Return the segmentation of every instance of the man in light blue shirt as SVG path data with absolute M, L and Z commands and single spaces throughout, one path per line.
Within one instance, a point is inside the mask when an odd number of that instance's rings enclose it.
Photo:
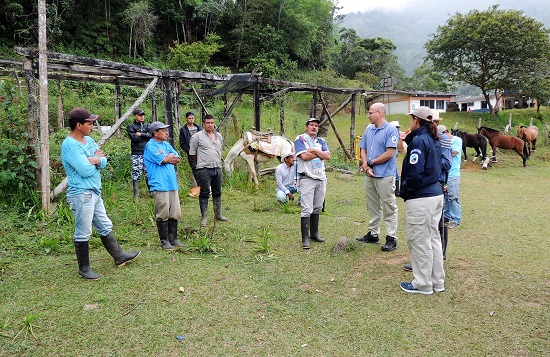
M 149 180 L 149 186 L 154 198 L 154 211 L 162 250 L 172 250 L 176 247 L 182 246 L 177 237 L 178 221 L 181 216 L 181 209 L 179 197 L 178 184 L 175 165 L 180 162 L 180 158 L 177 152 L 168 141 L 168 128 L 169 126 L 157 121 L 150 124 L 150 131 L 153 136 L 146 144 L 144 154 L 144 160 L 148 174 Z
M 99 117 L 82 108 L 74 108 L 69 114 L 69 124 L 71 131 L 69 135 L 62 143 L 62 162 L 68 178 L 67 200 L 71 208 L 75 221 L 74 243 L 79 269 L 79 275 L 88 280 L 97 280 L 101 277 L 89 267 L 89 242 L 92 232 L 92 225 L 98 232 L 103 244 L 112 257 L 117 266 L 122 266 L 136 258 L 141 252 L 125 253 L 114 236 L 112 230 L 113 225 L 106 212 L 101 196 L 101 175 L 100 170 L 107 165 L 107 159 L 94 140 L 89 135 L 93 129 L 93 122 Z
M 367 234 L 361 238 L 356 239 L 361 242 L 379 244 L 379 237 L 381 221 L 385 220 L 387 232 L 386 244 L 382 246 L 382 251 L 392 251 L 397 248 L 397 233 L 398 210 L 395 195 L 395 182 L 397 147 L 399 138 L 399 133 L 396 127 L 388 123 L 385 118 L 386 111 L 383 103 L 374 103 L 369 109 L 369 123 L 359 144 L 361 151 L 362 169 L 365 173 L 365 180 L 367 207 L 370 217 Z

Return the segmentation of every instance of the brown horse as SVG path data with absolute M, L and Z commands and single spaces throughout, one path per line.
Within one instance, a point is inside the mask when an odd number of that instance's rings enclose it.
M 526 127 L 522 125 L 518 128 L 518 132 L 517 137 L 523 140 L 528 148 L 529 154 L 530 156 L 531 154 L 531 150 L 534 151 L 536 150 L 536 142 L 538 135 L 538 127 L 536 126 L 532 126 Z
M 488 140 L 493 152 L 493 156 L 496 156 L 496 148 L 509 149 L 514 149 L 523 160 L 523 166 L 526 167 L 526 160 L 528 159 L 529 155 L 526 144 L 520 139 L 516 137 L 503 135 L 498 131 L 494 129 L 486 127 L 478 127 L 478 133 L 484 135 Z

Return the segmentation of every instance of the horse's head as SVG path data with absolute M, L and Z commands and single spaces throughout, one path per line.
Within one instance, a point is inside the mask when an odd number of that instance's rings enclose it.
M 459 129 L 453 129 L 455 128 L 451 129 L 451 135 L 456 136 L 457 136 L 461 137 L 460 133 L 461 133 Z

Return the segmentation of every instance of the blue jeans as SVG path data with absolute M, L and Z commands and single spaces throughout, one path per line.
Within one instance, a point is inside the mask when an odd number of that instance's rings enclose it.
M 449 221 L 453 221 L 460 225 L 461 221 L 461 215 L 462 217 L 461 205 L 459 199 L 459 195 L 460 177 L 449 177 L 447 181 L 447 190 L 445 193 L 445 203 L 443 211 L 444 215 Z
M 283 203 L 287 202 L 288 198 L 286 194 L 286 193 L 281 190 L 277 189 L 276 192 L 276 196 L 278 201 L 282 203 Z M 289 193 L 295 194 L 297 191 L 296 187 L 290 185 L 286 185 L 288 186 L 284 186 L 291 192 Z
M 102 198 L 92 190 L 89 190 L 75 196 L 67 197 L 67 200 L 71 208 L 75 221 L 74 242 L 84 242 L 89 241 L 92 233 L 92 226 L 97 230 L 100 236 L 107 236 L 112 230 L 112 223 L 106 213 Z

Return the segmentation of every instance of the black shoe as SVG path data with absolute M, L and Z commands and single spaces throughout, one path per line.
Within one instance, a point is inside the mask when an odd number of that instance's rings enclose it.
M 411 271 L 413 271 L 412 266 L 412 264 L 410 263 L 408 263 L 403 266 L 403 267 L 405 271 L 413 272 Z
M 379 241 L 379 237 L 377 236 L 372 235 L 369 230 L 369 232 L 366 235 L 361 238 L 356 238 L 357 241 L 365 243 L 377 244 L 381 243 Z
M 382 251 L 392 251 L 396 249 L 397 247 L 397 240 L 395 237 L 387 236 L 386 237 L 386 244 L 381 247 Z

